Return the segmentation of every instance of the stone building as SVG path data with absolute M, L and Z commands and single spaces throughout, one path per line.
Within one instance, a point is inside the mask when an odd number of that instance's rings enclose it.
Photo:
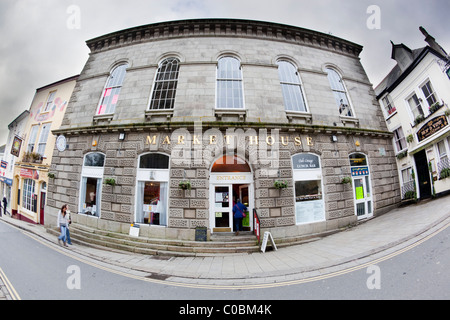
M 333 36 L 297 27 L 265 22 L 225 19 L 200 19 L 158 23 L 116 32 L 87 41 L 90 56 L 78 80 L 60 129 L 52 131 L 62 143 L 54 151 L 51 170 L 55 177 L 48 191 L 48 212 L 53 218 L 65 202 L 78 211 L 75 222 L 99 229 L 129 232 L 131 223 L 140 225 L 140 235 L 154 238 L 194 240 L 196 227 L 206 227 L 209 234 L 234 231 L 232 207 L 240 198 L 249 210 L 243 222 L 244 230 L 254 230 L 254 210 L 259 214 L 261 231 L 270 231 L 275 239 L 292 239 L 308 235 L 325 233 L 384 212 L 396 206 L 400 199 L 397 170 L 391 135 L 387 130 L 383 115 L 359 58 L 362 46 Z

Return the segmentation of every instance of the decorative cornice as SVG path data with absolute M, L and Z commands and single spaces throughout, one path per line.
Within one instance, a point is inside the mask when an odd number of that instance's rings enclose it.
M 359 57 L 363 47 L 359 45 L 328 34 L 293 26 L 269 22 L 234 19 L 195 19 L 193 20 L 183 20 L 158 23 L 140 26 L 115 32 L 92 39 L 86 42 L 92 53 L 104 51 L 131 45 L 148 42 L 179 38 L 194 37 L 229 37 L 250 38 L 286 42 L 328 50 L 355 57 Z
M 324 133 L 343 134 L 359 136 L 369 136 L 391 138 L 393 133 L 381 130 L 347 127 L 342 127 L 319 125 L 280 123 L 244 122 L 227 122 L 215 121 L 213 122 L 202 122 L 202 128 L 214 128 L 221 129 L 234 128 L 257 129 L 278 129 L 282 131 L 305 133 Z M 71 128 L 63 128 L 52 130 L 53 135 L 59 135 L 61 134 L 70 136 L 74 135 L 106 133 L 129 132 L 156 131 L 160 131 L 165 130 L 169 131 L 181 128 L 190 130 L 194 130 L 198 124 L 195 122 L 164 122 L 158 123 L 153 123 L 114 124 L 106 125 L 99 125 Z

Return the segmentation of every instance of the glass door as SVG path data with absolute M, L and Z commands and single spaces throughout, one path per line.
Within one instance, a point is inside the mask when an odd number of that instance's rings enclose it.
M 232 232 L 232 221 L 233 217 L 232 212 L 232 185 L 226 185 L 224 186 L 214 186 L 214 211 L 215 215 L 214 224 L 214 232 Z
M 355 200 L 356 214 L 359 219 L 366 218 L 373 215 L 372 200 L 369 177 L 368 175 L 364 176 L 353 177 L 353 185 Z

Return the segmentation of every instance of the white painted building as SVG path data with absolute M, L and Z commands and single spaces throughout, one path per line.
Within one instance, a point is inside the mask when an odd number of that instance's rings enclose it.
M 449 121 L 450 81 L 449 75 L 450 59 L 445 51 L 425 29 L 421 27 L 420 31 L 424 34 L 427 46 L 418 49 L 412 50 L 403 44 L 392 44 L 392 59 L 396 60 L 397 64 L 377 87 L 375 91 L 383 111 L 388 128 L 394 135 L 393 143 L 397 158 L 402 199 L 416 198 L 421 199 L 450 192 L 450 160 L 450 130 Z
M 29 119 L 29 111 L 25 110 L 15 119 L 8 125 L 9 133 L 5 148 L 4 156 L 0 157 L 1 161 L 0 172 L 0 200 L 2 200 L 5 196 L 7 200 L 7 209 L 10 213 L 11 203 L 11 191 L 13 179 L 14 166 L 22 146 L 22 143 L 25 138 L 25 133 L 24 131 Z

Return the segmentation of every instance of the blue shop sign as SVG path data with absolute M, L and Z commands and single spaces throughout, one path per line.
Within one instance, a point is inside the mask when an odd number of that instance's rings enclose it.
M 355 168 L 351 168 L 351 173 L 352 177 L 363 176 L 368 176 L 369 174 L 369 168 L 367 167 L 353 167 Z

